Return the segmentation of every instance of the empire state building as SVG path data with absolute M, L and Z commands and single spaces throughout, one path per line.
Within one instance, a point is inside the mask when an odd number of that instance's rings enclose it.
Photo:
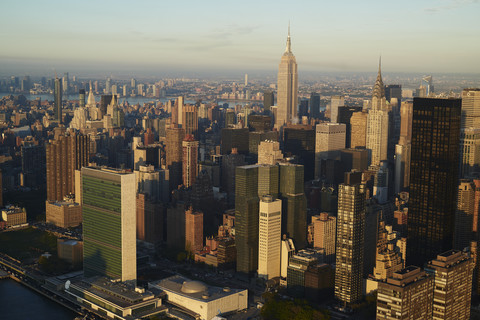
M 298 84 L 297 64 L 295 57 L 292 52 L 291 49 L 290 28 L 289 28 L 287 40 L 286 49 L 282 57 L 279 65 L 277 89 L 277 115 L 275 121 L 275 129 L 280 130 L 283 125 L 290 122 L 297 117 L 297 106 Z

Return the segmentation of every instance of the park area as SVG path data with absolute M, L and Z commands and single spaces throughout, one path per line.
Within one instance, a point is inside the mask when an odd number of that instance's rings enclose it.
M 57 248 L 57 238 L 53 235 L 41 230 L 30 227 L 14 231 L 4 232 L 0 233 L 0 252 L 8 255 L 25 263 L 31 263 L 41 255 L 46 252 L 56 254 Z

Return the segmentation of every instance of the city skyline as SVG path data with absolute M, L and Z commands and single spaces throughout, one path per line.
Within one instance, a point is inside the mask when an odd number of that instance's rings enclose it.
M 317 4 L 306 2 L 293 6 L 246 2 L 241 7 L 219 2 L 202 3 L 190 2 L 162 4 L 148 1 L 130 3 L 124 2 L 86 2 L 84 6 L 56 1 L 45 3 L 30 2 L 19 4 L 9 1 L 3 4 L 2 16 L 3 32 L 0 37 L 4 45 L 0 58 L 5 73 L 17 69 L 47 71 L 55 68 L 86 72 L 101 69 L 128 72 L 187 72 L 192 73 L 246 71 L 275 71 L 278 63 L 278 52 L 282 52 L 287 25 L 290 20 L 293 44 L 300 68 L 298 73 L 319 71 L 358 72 L 373 70 L 378 56 L 384 56 L 384 70 L 410 72 L 415 71 L 427 73 L 451 72 L 474 73 L 475 59 L 480 52 L 480 44 L 474 41 L 480 22 L 474 19 L 480 3 L 475 0 L 454 0 L 450 1 L 425 1 L 419 5 L 413 2 L 370 4 L 350 2 Z

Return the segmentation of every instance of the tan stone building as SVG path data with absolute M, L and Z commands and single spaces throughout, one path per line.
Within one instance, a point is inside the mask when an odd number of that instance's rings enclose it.
M 80 204 L 76 203 L 72 200 L 65 198 L 64 201 L 46 201 L 46 222 L 51 223 L 57 226 L 62 228 L 75 227 L 82 223 L 82 209 Z
M 368 114 L 365 112 L 354 112 L 350 118 L 351 132 L 351 140 L 350 142 L 351 148 L 362 147 L 366 147 L 366 138 L 367 118 Z
M 26 212 L 25 208 L 22 208 L 13 206 L 9 206 L 6 208 L 2 209 L 1 214 L 3 221 L 5 221 L 7 229 L 8 228 L 28 223 L 27 222 Z
M 319 216 L 313 216 L 312 219 L 314 233 L 313 240 L 313 244 L 315 248 L 324 249 L 325 262 L 330 263 L 335 263 L 336 228 L 336 218 L 332 216 L 325 212 L 321 212 Z

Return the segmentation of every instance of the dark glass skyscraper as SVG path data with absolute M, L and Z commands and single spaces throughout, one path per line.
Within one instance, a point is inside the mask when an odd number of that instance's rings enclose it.
M 312 92 L 310 98 L 309 102 L 309 106 L 310 110 L 309 109 L 309 114 L 311 118 L 319 119 L 320 117 L 320 95 L 317 93 Z
M 270 110 L 270 107 L 274 105 L 274 95 L 273 91 L 264 91 L 264 110 Z
M 259 208 L 258 185 L 258 165 L 236 167 L 235 198 L 235 220 L 236 234 L 235 241 L 237 249 L 237 272 L 245 274 L 251 274 L 257 271 L 258 265 L 258 249 L 259 227 Z
M 54 112 L 55 120 L 57 120 L 60 124 L 62 121 L 62 84 L 61 80 L 57 77 L 55 78 L 54 87 Z
M 414 98 L 413 108 L 412 141 L 410 184 L 410 193 L 408 223 L 407 258 L 407 265 L 416 265 L 421 266 L 426 262 L 435 258 L 438 254 L 452 249 L 457 195 L 459 155 L 459 145 L 461 110 L 461 99 Z
M 306 246 L 307 214 L 306 205 L 307 207 L 306 198 L 304 192 L 304 166 L 293 164 L 280 164 L 280 181 L 279 185 L 280 197 L 282 200 L 282 234 L 288 234 L 289 238 L 293 238 L 296 250 L 302 249 Z

